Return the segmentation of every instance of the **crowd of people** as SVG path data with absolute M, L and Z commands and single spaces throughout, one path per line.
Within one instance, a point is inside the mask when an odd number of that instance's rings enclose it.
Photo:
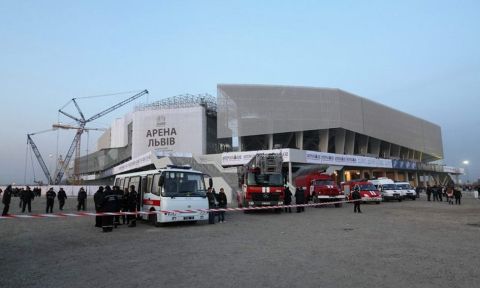
M 455 200 L 455 204 L 461 205 L 462 191 L 456 187 L 454 186 L 440 186 L 434 185 L 436 186 L 427 186 L 425 190 L 427 197 L 427 201 L 432 201 L 437 202 L 435 201 L 443 202 L 444 197 L 446 199 L 445 202 L 446 202 L 453 205 L 453 200 Z

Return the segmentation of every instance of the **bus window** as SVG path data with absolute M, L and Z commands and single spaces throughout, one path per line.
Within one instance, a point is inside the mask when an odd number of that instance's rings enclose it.
M 140 176 L 134 176 L 136 177 L 131 177 L 130 180 L 128 187 L 128 188 L 133 185 L 135 188 L 135 192 L 136 190 L 139 194 L 141 190 L 140 183 Z
M 152 189 L 153 175 L 148 175 L 146 179 L 147 179 L 146 187 L 145 192 L 146 193 L 152 193 Z
M 153 178 L 153 183 L 152 187 L 151 192 L 152 193 L 159 196 L 160 194 L 160 189 L 161 189 L 158 184 L 160 178 L 160 174 L 155 174 Z
M 123 189 L 124 178 L 119 178 L 117 179 L 118 181 L 117 187 L 118 186 L 122 191 Z
M 140 190 L 139 192 L 143 194 L 146 193 L 147 182 L 147 178 L 148 177 L 144 176 L 142 177 L 141 178 Z
M 130 178 L 128 177 L 127 176 L 124 180 L 123 187 L 122 187 L 125 192 L 125 189 L 127 189 L 128 191 L 129 187 L 129 182 Z
M 119 178 L 118 177 L 115 181 L 114 187 L 115 186 L 121 186 L 119 185 L 121 180 L 120 178 Z

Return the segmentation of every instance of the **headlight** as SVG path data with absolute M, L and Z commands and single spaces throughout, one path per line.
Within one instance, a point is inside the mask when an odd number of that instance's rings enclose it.
M 279 205 L 283 205 L 283 201 L 279 201 L 278 204 Z
M 254 204 L 253 200 L 252 202 L 249 202 L 249 205 L 254 205 Z

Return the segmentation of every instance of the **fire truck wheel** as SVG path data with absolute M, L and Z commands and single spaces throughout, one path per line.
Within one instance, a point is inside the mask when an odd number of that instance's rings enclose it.
M 380 201 L 376 201 L 376 204 L 380 204 Z
M 334 205 L 336 206 L 334 207 L 338 208 L 342 207 L 342 204 L 340 203 L 338 203 Z

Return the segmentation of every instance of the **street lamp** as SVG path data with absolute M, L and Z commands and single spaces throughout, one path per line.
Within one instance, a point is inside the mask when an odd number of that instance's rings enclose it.
M 465 166 L 465 172 L 466 184 L 470 183 L 469 182 L 468 175 L 468 171 L 467 167 L 469 164 L 469 160 L 465 160 L 462 162 Z

